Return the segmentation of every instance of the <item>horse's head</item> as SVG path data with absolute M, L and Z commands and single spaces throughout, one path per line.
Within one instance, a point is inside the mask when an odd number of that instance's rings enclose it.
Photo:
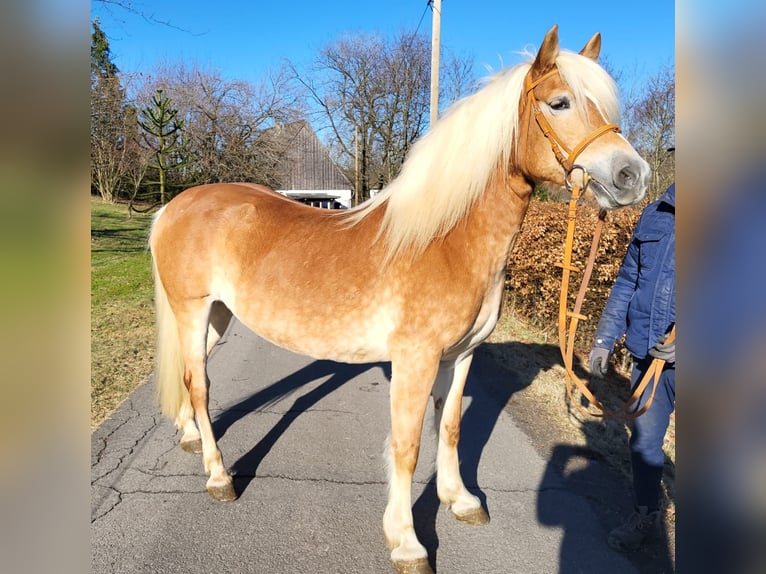
M 611 209 L 636 203 L 644 197 L 650 177 L 650 168 L 621 134 L 618 127 L 611 122 L 618 120 L 619 108 L 614 81 L 596 62 L 601 46 L 600 34 L 595 34 L 579 54 L 559 51 L 558 27 L 554 26 L 547 34 L 526 76 L 521 105 L 519 157 L 523 171 L 534 181 L 548 181 L 562 185 L 582 185 L 587 193 L 592 193 L 601 207 Z

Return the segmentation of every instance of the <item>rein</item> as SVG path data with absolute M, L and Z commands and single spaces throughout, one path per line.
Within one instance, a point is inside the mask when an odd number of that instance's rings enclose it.
M 589 254 L 572 312 L 568 310 L 568 292 L 571 272 L 580 272 L 579 268 L 572 265 L 572 258 L 577 205 L 582 193 L 591 182 L 595 181 L 584 167 L 574 163 L 578 155 L 597 138 L 609 132 L 621 132 L 620 128 L 613 124 L 606 124 L 596 129 L 570 151 L 558 136 L 542 112 L 534 95 L 534 87 L 559 71 L 555 68 L 533 81 L 526 77 L 525 84 L 528 105 L 545 137 L 549 140 L 553 153 L 566 172 L 565 181 L 570 194 L 567 231 L 564 247 L 563 263 L 555 264 L 563 269 L 559 306 L 559 345 L 564 363 L 567 394 L 571 402 L 584 414 L 597 417 L 631 420 L 646 412 L 652 404 L 657 386 L 665 361 L 655 358 L 639 384 L 625 404 L 618 410 L 609 410 L 592 393 L 585 382 L 578 377 L 573 370 L 574 341 L 578 322 L 588 318 L 580 313 L 595 262 L 598 246 L 607 211 L 600 210 Z M 653 380 L 651 393 L 646 403 L 640 409 L 630 412 L 630 408 L 639 398 Z M 573 383 L 592 406 L 599 410 L 594 411 L 580 404 L 573 395 Z M 582 185 L 574 184 L 570 177 L 577 170 L 582 171 Z M 671 343 L 675 337 L 675 326 L 665 342 Z

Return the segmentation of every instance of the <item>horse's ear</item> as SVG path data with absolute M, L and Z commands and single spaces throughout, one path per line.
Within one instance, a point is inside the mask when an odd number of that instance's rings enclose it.
M 542 44 L 534 61 L 530 70 L 530 75 L 533 80 L 542 75 L 553 68 L 559 53 L 558 30 L 558 25 L 554 25 L 546 34 Z
M 601 35 L 597 32 L 588 42 L 585 46 L 580 52 L 580 55 L 587 57 L 597 62 L 601 47 Z

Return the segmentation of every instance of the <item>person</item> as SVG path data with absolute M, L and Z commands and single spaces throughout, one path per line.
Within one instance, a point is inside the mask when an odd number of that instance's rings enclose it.
M 675 404 L 675 340 L 666 344 L 665 340 L 675 323 L 675 184 L 672 184 L 658 200 L 648 205 L 642 212 L 595 332 L 593 346 L 589 356 L 590 372 L 599 377 L 605 376 L 614 345 L 625 334 L 625 346 L 634 359 L 630 382 L 633 389 L 638 385 L 655 357 L 666 360 L 650 408 L 631 422 L 630 452 L 633 484 L 634 510 L 626 522 L 610 532 L 607 541 L 610 547 L 621 552 L 635 551 L 652 535 L 659 531 L 661 517 L 660 506 L 661 482 L 664 464 L 663 442 Z M 650 384 L 640 398 L 635 408 L 640 409 L 647 401 L 651 393 Z

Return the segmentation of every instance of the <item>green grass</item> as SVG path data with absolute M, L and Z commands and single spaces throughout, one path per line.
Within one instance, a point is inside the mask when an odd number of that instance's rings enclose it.
M 134 215 L 129 219 L 126 206 L 107 203 L 97 199 L 91 199 L 91 428 L 97 426 L 151 372 L 153 360 L 153 290 L 150 255 L 147 248 L 147 240 L 151 219 L 151 215 Z

